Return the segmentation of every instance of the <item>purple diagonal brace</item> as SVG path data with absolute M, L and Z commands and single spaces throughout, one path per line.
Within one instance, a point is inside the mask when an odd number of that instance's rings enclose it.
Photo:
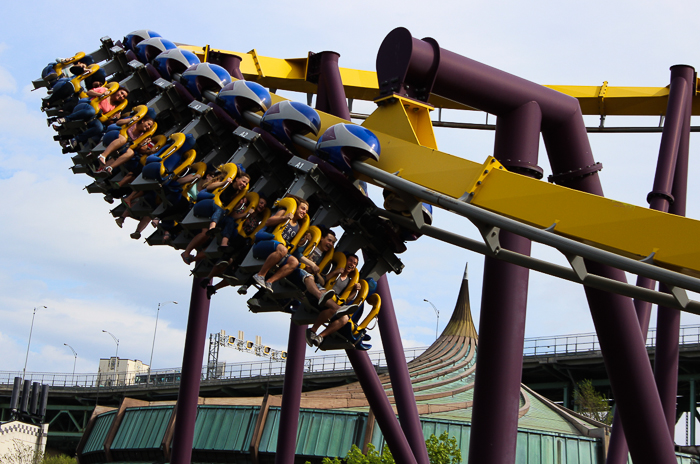
M 686 66 L 673 66 L 671 70 L 671 83 L 667 108 L 667 116 L 662 135 L 653 189 L 648 196 L 651 209 L 685 215 L 685 192 L 687 188 L 687 175 L 690 107 L 688 103 L 692 98 L 692 87 L 689 83 L 694 82 L 694 70 Z M 667 422 L 672 415 L 669 430 L 672 435 L 675 422 L 675 415 L 677 379 L 677 363 L 678 335 L 680 320 L 678 311 L 667 308 L 660 308 L 657 324 L 657 340 L 661 340 L 661 353 L 656 350 L 655 377 Z M 606 464 L 625 464 L 628 458 L 628 448 L 622 427 L 621 415 L 617 413 L 614 418 L 612 432 Z M 642 334 L 646 339 L 651 311 L 651 303 L 635 299 L 634 303 Z M 656 282 L 644 277 L 638 277 L 637 286 L 652 289 Z M 675 344 L 664 342 L 670 337 L 675 339 Z M 668 398 L 672 394 L 672 406 Z M 679 198 L 671 204 L 677 194 Z M 666 358 L 670 360 L 661 361 Z
M 623 432 L 620 411 L 616 411 L 613 418 L 612 431 L 606 459 L 606 464 L 626 464 L 628 460 L 629 449 Z M 648 332 L 652 304 L 648 302 L 636 299 L 634 302 L 635 310 L 640 326 L 641 333 L 645 336 Z M 649 289 L 653 289 L 656 285 L 656 281 L 648 278 L 639 276 L 636 282 L 636 286 Z
M 379 316 L 380 322 L 379 326 L 384 347 L 386 352 L 391 382 L 402 431 L 410 446 L 418 464 L 429 464 L 427 450 L 418 413 L 409 373 L 394 310 L 387 278 L 383 275 L 378 281 L 378 292 L 382 300 L 382 309 Z M 346 102 L 344 89 L 338 66 L 339 54 L 327 51 L 321 53 L 321 59 L 317 101 L 317 108 L 345 119 L 350 120 L 350 113 Z M 388 441 L 392 453 L 394 453 L 393 445 Z
M 496 115 L 500 117 L 531 101 L 536 101 L 542 113 L 542 133 L 554 175 L 553 179 L 567 187 L 604 196 L 597 172 L 601 167 L 593 159 L 580 107 L 576 99 L 461 56 L 438 47 L 433 39 L 417 40 L 405 28 L 398 28 L 391 32 L 383 42 L 377 57 L 377 70 L 380 92 L 384 92 L 383 87 L 396 81 L 409 84 L 398 88 L 399 93 L 430 84 L 425 75 L 433 75 L 432 93 L 443 96 Z M 609 377 L 625 429 L 633 438 L 628 437 L 631 453 L 635 464 L 675 464 L 674 443 L 665 425 L 663 411 L 632 300 L 589 288 L 585 288 Z M 624 282 L 625 273 L 586 260 L 586 264 L 593 273 Z M 511 322 L 506 320 L 501 322 L 505 326 Z
M 191 460 L 199 391 L 202 371 L 202 363 L 206 341 L 206 335 L 210 302 L 206 295 L 206 290 L 201 287 L 200 283 L 203 279 L 194 277 L 193 279 L 188 320 L 184 350 L 180 385 L 178 395 L 176 416 L 171 454 L 171 464 L 190 464 Z
M 405 358 L 405 353 L 402 343 L 387 277 L 383 275 L 379 280 L 376 292 L 381 296 L 382 306 L 378 316 L 379 322 L 379 328 L 386 356 L 387 364 L 396 405 L 400 420 L 401 428 L 412 450 L 417 464 L 429 464 L 429 459 L 408 368 Z
M 674 443 L 665 425 L 663 410 L 646 352 L 645 339 L 641 332 L 633 303 L 630 299 L 587 287 L 585 291 L 606 367 L 626 435 L 633 461 L 638 464 L 675 463 Z M 554 121 L 542 131 L 554 173 L 581 173 L 581 176 L 570 176 L 562 182 L 568 187 L 603 196 L 602 186 L 596 172 L 587 173 L 586 169 L 595 165 L 586 134 L 579 106 L 568 120 Z M 586 266 L 594 274 L 624 282 L 626 278 L 623 271 L 611 268 L 586 260 Z
M 378 377 L 376 371 L 369 358 L 366 351 L 356 350 L 346 350 L 347 355 L 357 375 L 367 400 L 394 458 L 397 463 L 417 464 L 410 446 L 404 434 Z M 420 441 L 424 441 L 422 435 Z
M 303 382 L 303 374 L 305 354 L 305 331 L 307 326 L 298 326 L 290 321 L 290 328 L 287 354 L 280 420 L 286 426 L 279 429 L 275 460 L 275 464 L 293 464 L 295 459 L 297 432 Z M 339 55 L 334 52 L 323 52 L 321 59 L 321 70 L 319 82 L 319 94 L 317 98 L 317 105 L 321 103 L 328 104 L 329 99 L 335 103 L 327 106 L 322 109 L 349 120 L 349 112 L 344 99 L 344 90 L 337 65 Z M 323 88 L 324 96 L 320 96 Z M 344 104 L 338 104 L 340 100 Z

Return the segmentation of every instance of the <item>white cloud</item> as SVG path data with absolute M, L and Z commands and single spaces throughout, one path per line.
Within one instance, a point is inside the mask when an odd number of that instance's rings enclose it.
M 14 93 L 17 89 L 17 85 L 15 80 L 11 74 L 8 70 L 1 66 L 0 67 L 0 92 L 5 93 Z
M 36 138 L 47 141 L 51 140 L 52 134 L 46 130 L 45 116 L 36 108 L 32 109 L 28 109 L 28 104 L 7 95 L 0 95 L 0 136 L 4 139 L 8 139 L 18 146 L 30 147 L 34 144 L 29 142 Z M 38 107 L 38 102 L 35 103 Z
M 33 306 L 49 306 L 37 314 L 29 362 L 30 370 L 71 372 L 74 356 L 62 343 L 70 343 L 78 353 L 77 372 L 94 372 L 99 358 L 113 355 L 115 345 L 101 330 L 108 329 L 120 338 L 120 355 L 146 360 L 150 353 L 157 303 L 176 299 L 181 304 L 165 306 L 160 313 L 153 367 L 176 367 L 181 363 L 191 281 L 187 269 L 174 250 L 147 246 L 126 237 L 135 223 L 130 220 L 122 231 L 116 228 L 101 197 L 83 192 L 87 177 L 70 175 L 70 161 L 53 142 L 38 107 L 43 90 L 29 93 L 29 83 L 51 59 L 97 48 L 103 35 L 118 39 L 130 31 L 144 27 L 142 17 L 150 17 L 150 27 L 173 40 L 240 51 L 256 48 L 261 55 L 284 57 L 305 56 L 308 51 L 335 50 L 341 53 L 341 66 L 373 70 L 378 46 L 392 27 L 403 25 L 417 37 L 433 36 L 444 48 L 541 83 L 598 85 L 605 79 L 612 85 L 665 86 L 668 82 L 668 67 L 678 62 L 691 62 L 696 55 L 693 32 L 698 29 L 694 15 L 675 15 L 674 7 L 660 10 L 653 4 L 593 2 L 585 8 L 606 11 L 594 24 L 584 23 L 556 2 L 546 1 L 533 6 L 522 2 L 463 4 L 444 2 L 427 9 L 414 0 L 396 9 L 397 3 L 362 2 L 351 10 L 343 9 L 344 21 L 309 21 L 307 9 L 284 3 L 265 13 L 265 31 L 254 21 L 238 22 L 235 37 L 227 29 L 191 29 L 187 17 L 161 17 L 157 5 L 146 5 L 139 18 L 126 18 L 115 25 L 94 24 L 71 31 L 59 26 L 73 20 L 69 11 L 54 8 L 46 2 L 33 5 L 10 4 L 6 17 L 24 18 L 4 26 L 7 42 L 0 43 L 0 93 L 13 94 L 21 87 L 21 96 L 0 94 L 0 196 L 3 200 L 0 242 L 4 244 L 0 264 L 1 370 L 22 369 Z M 408 251 L 399 257 L 407 267 L 400 276 L 389 276 L 404 347 L 425 346 L 434 341 L 435 315 L 426 298 L 440 309 L 440 331 L 444 328 L 456 300 L 465 261 L 469 261 L 472 311 L 478 328 L 484 257 L 424 237 L 408 246 Z M 601 175 L 606 193 L 613 198 L 645 206 L 645 195 L 651 188 L 659 135 L 592 135 L 594 157 L 605 165 Z M 582 288 L 531 272 L 526 332 L 531 337 L 593 330 Z M 207 332 L 245 330 L 247 340 L 261 334 L 264 342 L 278 349 L 286 349 L 290 317 L 282 314 L 251 314 L 235 289 L 225 289 L 212 299 Z M 493 133 L 439 130 L 435 131 L 442 150 L 480 162 L 492 153 Z M 468 222 L 443 211 L 435 211 L 435 225 L 476 239 L 478 235 Z M 219 359 L 231 362 L 259 360 L 248 354 L 222 348 Z M 674 20 L 679 37 L 648 34 L 648 24 L 669 26 Z M 483 121 L 484 114 L 445 112 L 442 119 Z M 535 254 L 566 263 L 558 253 L 535 247 Z M 258 13 L 257 6 L 238 5 L 241 15 Z M 378 329 L 372 332 L 374 350 L 382 347 Z M 690 183 L 689 198 L 698 198 L 698 183 Z M 698 207 L 690 203 L 689 216 L 700 217 Z M 540 165 L 548 172 L 545 152 L 540 151 Z M 199 9 L 219 8 L 206 1 Z M 691 165 L 691 178 L 697 177 L 697 167 Z M 634 20 L 618 21 L 634 13 Z
M 0 65 L 0 93 L 14 93 L 17 87 L 15 78 L 12 75 L 5 67 Z M 9 48 L 8 44 L 4 42 L 0 42 L 0 56 Z

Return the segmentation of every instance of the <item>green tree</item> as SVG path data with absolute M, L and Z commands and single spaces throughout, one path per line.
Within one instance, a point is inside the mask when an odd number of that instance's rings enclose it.
M 426 446 L 431 464 L 460 464 L 462 460 L 460 448 L 458 448 L 456 438 L 452 437 L 445 431 L 437 438 L 433 433 L 426 441 Z M 321 464 L 395 464 L 395 460 L 386 444 L 380 454 L 372 444 L 368 444 L 368 451 L 366 455 L 354 444 L 344 460 L 336 458 L 324 458 Z
M 322 464 L 349 464 L 395 464 L 395 461 L 389 450 L 388 446 L 385 445 L 381 454 L 376 450 L 373 444 L 369 443 L 368 446 L 368 450 L 367 455 L 364 455 L 360 449 L 354 444 L 343 461 L 337 458 L 324 458 Z
M 430 462 L 432 464 L 460 464 L 462 460 L 461 451 L 457 445 L 457 441 L 455 437 L 450 437 L 447 431 L 444 431 L 438 439 L 433 433 L 426 441 L 426 445 Z
M 593 386 L 591 380 L 585 379 L 578 383 L 574 396 L 574 403 L 577 409 L 580 414 L 602 423 L 608 424 L 612 424 L 612 416 L 611 409 L 608 398 L 603 394 L 597 391 Z

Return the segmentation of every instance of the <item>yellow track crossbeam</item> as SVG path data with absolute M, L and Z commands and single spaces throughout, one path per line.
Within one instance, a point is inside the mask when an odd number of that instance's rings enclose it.
M 544 86 L 576 98 L 579 102 L 584 115 L 605 115 L 656 116 L 665 115 L 669 91 L 669 87 L 612 87 L 605 82 L 599 86 L 582 86 L 548 85 Z M 307 72 L 308 58 L 281 59 L 258 55 L 256 50 L 244 53 L 211 48 L 179 44 L 179 47 L 194 52 L 200 59 L 204 59 L 205 51 L 238 56 L 242 58 L 240 69 L 246 80 L 255 81 L 268 88 L 308 93 L 317 93 L 317 85 L 306 80 Z M 340 71 L 347 98 L 358 100 L 373 101 L 379 97 L 378 81 L 375 72 L 340 67 Z M 436 108 L 474 110 L 470 107 L 436 95 L 431 95 L 428 103 Z M 700 97 L 694 96 L 692 114 L 700 116 Z
M 405 121 L 400 120 L 394 105 L 403 105 L 397 98 L 396 102 L 380 106 L 362 125 L 371 130 L 380 139 L 381 155 L 378 162 L 368 161 L 371 165 L 439 193 L 455 198 L 464 198 L 468 193 L 473 192 L 470 203 L 474 205 L 526 224 L 544 229 L 556 224 L 553 233 L 633 259 L 641 260 L 654 253 L 653 263 L 661 267 L 700 278 L 700 241 L 696 240 L 700 233 L 700 221 L 636 206 L 541 181 L 505 170 L 493 169 L 484 177 L 484 164 L 460 158 L 420 144 L 417 135 L 407 135 Z M 320 112 L 323 128 L 348 121 Z M 376 184 L 372 178 L 363 179 Z
M 656 211 L 547 183 L 501 169 L 496 169 L 484 176 L 484 165 L 448 154 L 437 150 L 431 124 L 427 115 L 429 107 L 406 99 L 389 97 L 361 124 L 374 132 L 382 144 L 380 161 L 369 163 L 384 171 L 453 198 L 462 198 L 471 192 L 471 204 L 535 227 L 546 228 L 556 224 L 553 233 L 630 258 L 641 260 L 653 254 L 653 262 L 658 266 L 700 278 L 700 221 Z M 577 86 L 551 86 L 557 90 L 579 99 L 585 114 L 658 115 L 665 112 L 668 88 L 609 87 L 605 84 L 599 87 Z M 271 88 L 310 93 L 316 93 L 316 85 L 305 80 L 307 59 L 281 59 L 259 56 L 255 50 L 246 54 L 213 49 L 180 45 L 202 56 L 205 50 L 242 56 L 241 69 L 244 77 Z M 374 100 L 378 95 L 375 73 L 341 68 L 341 74 L 348 98 Z M 319 111 L 324 129 L 345 121 Z M 461 108 L 454 102 L 449 102 L 443 108 Z M 693 115 L 699 102 L 695 96 Z M 273 101 L 280 101 L 281 97 L 274 95 Z

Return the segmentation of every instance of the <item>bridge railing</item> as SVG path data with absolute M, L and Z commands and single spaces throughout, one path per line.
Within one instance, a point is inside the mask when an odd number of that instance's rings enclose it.
M 27 372 L 26 379 L 55 387 L 78 387 L 133 388 L 144 387 L 147 383 L 153 386 L 163 386 L 180 384 L 180 368 L 155 369 L 150 372 L 130 372 L 86 374 L 45 373 Z M 595 332 L 557 336 L 529 338 L 524 342 L 524 356 L 537 356 L 579 354 L 599 351 L 600 347 Z M 202 382 L 284 375 L 285 362 L 271 359 L 238 363 L 229 363 L 210 370 L 207 376 L 207 365 L 202 367 Z M 316 373 L 351 370 L 352 367 L 345 353 L 341 351 L 329 355 L 310 357 L 305 360 L 305 373 Z M 681 326 L 679 341 L 680 345 L 700 344 L 700 325 Z M 22 371 L 0 371 L 0 385 L 12 385 L 16 376 L 22 377 Z M 378 368 L 383 368 L 387 365 L 384 351 L 369 351 L 369 356 L 373 364 Z M 406 362 L 411 361 L 425 351 L 427 346 L 405 349 Z M 656 329 L 650 329 L 647 338 L 647 346 L 654 347 L 656 340 Z
M 109 372 L 94 374 L 77 374 L 27 372 L 24 379 L 56 387 L 70 387 L 141 388 L 147 385 L 156 386 L 177 385 L 180 381 L 180 368 L 167 368 L 140 372 Z M 202 382 L 234 379 L 240 379 L 279 375 L 284 375 L 285 361 L 271 359 L 265 360 L 237 363 L 229 363 L 209 369 L 209 374 L 206 364 L 202 368 Z M 305 360 L 305 373 L 316 373 L 351 370 L 352 367 L 344 351 L 338 351 L 337 354 L 310 357 Z M 0 385 L 13 385 L 15 377 L 22 377 L 22 371 L 0 371 Z M 387 366 L 386 359 L 383 351 L 368 352 L 371 361 L 376 368 L 383 368 Z M 427 347 L 417 347 L 404 350 L 407 363 L 414 359 L 427 349 Z
M 284 370 L 285 362 L 271 359 L 265 360 L 241 363 L 228 364 L 215 374 L 217 379 L 222 379 L 252 377 L 272 375 L 280 375 L 284 374 Z M 338 351 L 337 354 L 326 355 L 322 356 L 310 357 L 305 360 L 305 371 L 310 373 L 317 372 L 342 371 L 353 369 L 344 351 Z M 370 351 L 368 354 L 373 364 L 378 368 L 382 368 L 387 366 L 385 355 L 383 351 Z M 428 347 L 420 347 L 416 348 L 410 348 L 405 350 L 406 361 L 408 362 L 414 359 L 426 350 Z
M 98 374 L 77 374 L 27 372 L 25 379 L 34 382 L 38 382 L 43 384 L 47 384 L 53 387 L 93 387 L 97 385 Z M 22 371 L 0 371 L 0 385 L 13 384 L 15 377 L 22 377 Z
M 600 351 L 600 347 L 596 333 L 583 333 L 581 334 L 575 334 L 547 337 L 538 337 L 525 339 L 524 348 L 524 356 L 537 356 L 556 355 L 579 354 Z M 681 327 L 679 338 L 679 344 L 683 345 L 700 344 L 700 325 L 690 325 Z M 648 347 L 654 347 L 656 343 L 656 329 L 650 329 L 647 335 L 646 343 Z

